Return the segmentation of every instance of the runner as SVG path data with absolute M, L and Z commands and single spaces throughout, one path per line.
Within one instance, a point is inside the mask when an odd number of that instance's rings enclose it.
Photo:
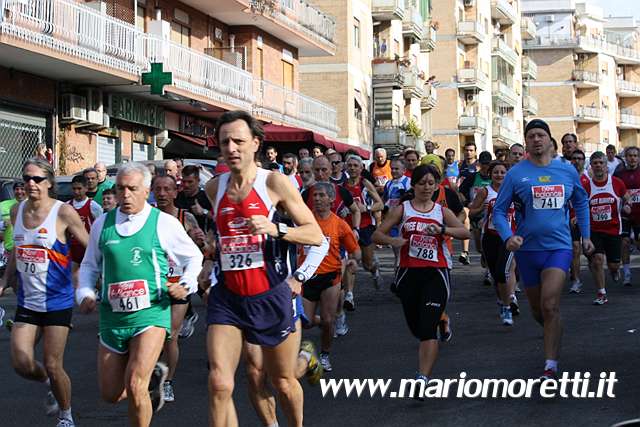
M 186 210 L 175 207 L 174 202 L 177 196 L 177 184 L 174 177 L 170 175 L 156 176 L 152 182 L 152 188 L 156 197 L 157 205 L 159 210 L 177 219 L 194 243 L 202 250 L 204 249 L 206 236 L 200 228 L 194 216 Z M 186 298 L 176 299 L 170 296 L 171 312 L 171 338 L 165 342 L 163 349 L 163 358 L 166 362 L 168 369 L 167 378 L 163 385 L 164 401 L 173 402 L 175 398 L 173 382 L 180 354 L 178 336 L 191 298 L 189 294 Z M 169 283 L 178 284 L 182 278 L 183 267 L 178 265 L 173 259 L 168 258 L 168 268 L 167 279 Z
M 640 149 L 636 147 L 627 147 L 625 150 L 625 160 L 626 166 L 614 175 L 623 181 L 628 191 L 628 197 L 631 204 L 631 213 L 626 215 L 623 211 L 622 224 L 622 251 L 623 273 L 623 282 L 624 286 L 631 286 L 632 280 L 630 265 L 630 253 L 632 237 L 637 245 L 640 238 L 640 170 L 639 163 Z
M 72 177 L 72 186 L 73 198 L 68 202 L 77 212 L 83 223 L 88 234 L 94 221 L 103 214 L 103 209 L 96 201 L 91 199 L 86 196 L 88 190 L 86 177 L 80 175 Z M 83 244 L 71 235 L 70 243 L 71 257 L 74 264 L 74 273 L 75 275 L 84 256 L 86 244 Z
M 414 149 L 408 149 L 404 151 L 405 176 L 411 178 L 413 171 L 418 165 L 420 159 L 419 154 Z
M 290 180 L 294 186 L 298 191 L 302 191 L 303 183 L 301 178 L 297 171 L 298 165 L 298 160 L 295 154 L 289 153 L 285 153 L 283 156 L 283 173 L 288 176 Z
M 606 146 L 607 167 L 609 175 L 614 175 L 618 168 L 624 164 L 622 160 L 616 153 L 616 148 L 614 144 L 610 144 Z
M 474 215 L 484 209 L 484 218 L 482 230 L 482 248 L 484 256 L 493 278 L 498 298 L 500 320 L 503 325 L 513 325 L 513 315 L 519 315 L 519 308 L 515 292 L 516 281 L 515 264 L 512 253 L 506 250 L 504 243 L 498 234 L 493 223 L 493 208 L 508 168 L 506 162 L 496 161 L 489 166 L 488 172 L 491 177 L 491 185 L 480 189 L 469 207 L 470 214 Z M 509 222 L 513 231 L 515 231 L 514 208 L 512 204 L 509 209 Z
M 374 242 L 401 248 L 400 263 L 396 276 L 397 290 L 401 300 L 406 321 L 413 335 L 420 341 L 418 370 L 416 378 L 427 383 L 438 354 L 437 334 L 441 316 L 445 309 L 450 292 L 449 287 L 449 270 L 451 266 L 451 260 L 447 246 L 444 242 L 444 237 L 449 236 L 459 239 L 469 238 L 470 234 L 451 211 L 432 201 L 433 192 L 438 188 L 439 174 L 432 166 L 421 165 L 415 169 L 411 180 L 414 196 L 413 200 L 406 200 L 399 206 L 391 210 L 374 234 Z M 400 226 L 401 236 L 393 238 L 388 235 L 392 227 L 396 225 Z
M 344 170 L 344 163 L 342 155 L 339 153 L 335 152 L 326 157 L 330 160 L 331 166 L 331 172 L 330 181 L 335 184 L 340 185 L 344 184 L 348 178 L 348 174 Z
M 562 136 L 561 140 L 562 148 L 562 156 L 561 160 L 567 162 L 572 162 L 572 155 L 574 151 L 578 149 L 577 145 L 578 141 L 577 135 L 571 133 L 567 133 Z
M 375 161 L 370 164 L 370 172 L 374 179 L 375 189 L 381 197 L 384 192 L 386 183 L 392 179 L 391 165 L 391 161 L 387 159 L 387 151 L 383 148 L 379 148 L 374 151 Z
M 107 178 L 107 168 L 103 162 L 97 162 L 94 166 L 97 176 L 97 181 L 96 194 L 91 198 L 99 204 L 102 204 L 102 200 L 103 196 L 105 190 L 110 189 L 114 187 L 114 183 Z
M 515 143 L 510 147 L 509 156 L 509 160 L 510 166 L 512 166 L 518 163 L 523 159 L 525 154 L 525 150 L 523 145 L 519 143 Z
M 459 175 L 460 175 L 459 167 L 459 163 L 455 159 L 456 154 L 455 150 L 450 148 L 445 151 L 446 167 L 445 178 L 449 180 L 450 184 L 456 188 L 457 188 Z
M 383 195 L 383 199 L 385 206 L 384 211 L 385 215 L 392 209 L 401 204 L 401 199 L 411 188 L 411 179 L 404 175 L 405 169 L 404 164 L 400 159 L 391 160 L 391 169 L 392 179 L 386 183 Z M 392 247 L 394 254 L 394 267 L 398 266 L 399 260 L 400 248 Z M 395 226 L 390 229 L 390 237 L 397 237 L 401 234 L 398 226 Z
M 570 228 L 572 240 L 572 261 L 570 273 L 570 281 L 571 285 L 569 293 L 577 294 L 582 292 L 583 285 L 580 279 L 581 261 L 582 248 L 581 247 L 581 237 L 575 214 L 575 211 L 570 204 Z M 572 151 L 572 163 L 578 173 L 582 186 L 585 187 L 589 182 L 589 176 L 584 169 L 585 165 L 585 154 L 580 150 L 576 149 Z
M 96 309 L 95 283 L 101 274 L 103 282 L 99 324 L 98 373 L 99 386 L 102 399 L 114 404 L 128 397 L 128 413 L 130 425 L 150 426 L 153 411 L 159 410 L 164 404 L 163 384 L 168 370 L 165 364 L 157 361 L 171 330 L 170 297 L 181 299 L 197 290 L 197 277 L 202 264 L 202 255 L 177 219 L 150 206 L 146 201 L 150 191 L 151 174 L 144 164 L 133 162 L 121 166 L 116 177 L 116 188 L 119 204 L 118 208 L 100 217 L 92 226 L 89 243 L 80 271 L 80 286 L 76 292 L 76 300 L 82 312 L 87 313 Z M 165 282 L 169 267 L 168 259 L 172 259 L 184 269 L 179 283 Z
M 12 208 L 11 212 L 14 246 L 6 271 L 6 283 L 17 290 L 17 308 L 11 334 L 11 356 L 14 369 L 22 377 L 45 384 L 48 390 L 45 406 L 47 415 L 58 415 L 58 427 L 70 427 L 74 425 L 71 409 L 71 382 L 63 366 L 63 358 L 70 327 L 73 307 L 73 291 L 70 252 L 70 244 L 65 235 L 71 232 L 82 245 L 87 245 L 88 236 L 81 219 L 72 207 L 54 199 L 55 179 L 52 165 L 40 159 L 29 159 L 22 167 L 22 178 L 28 198 Z M 35 347 L 41 337 L 43 341 L 43 363 L 35 360 Z
M 621 255 L 621 237 L 622 227 L 621 212 L 624 204 L 624 210 L 627 215 L 631 212 L 631 207 L 624 182 L 620 179 L 608 174 L 606 155 L 600 151 L 596 151 L 590 158 L 591 169 L 593 177 L 583 185 L 589 197 L 590 212 L 591 236 L 595 249 L 590 258 L 590 267 L 597 290 L 597 297 L 593 300 L 594 305 L 602 305 L 608 302 L 605 284 L 604 263 L 606 255 L 607 266 L 615 283 L 619 280 L 619 267 Z
M 576 211 L 577 220 L 583 240 L 583 250 L 589 255 L 594 249 L 590 239 L 588 201 L 586 193 L 581 185 L 576 170 L 566 163 L 551 161 L 552 147 L 550 129 L 546 122 L 535 118 L 526 125 L 525 136 L 529 158 L 520 162 L 508 171 L 493 209 L 493 222 L 508 251 L 515 252 L 518 268 L 534 318 L 544 327 L 544 352 L 546 357 L 543 378 L 556 378 L 562 328 L 559 306 L 560 298 L 572 257 L 567 200 L 571 200 Z M 516 208 L 517 230 L 514 234 L 509 223 L 508 210 L 514 200 L 518 202 Z
M 303 402 L 302 390 L 295 374 L 298 341 L 292 332 L 294 328 L 291 295 L 301 293 L 298 285 L 292 289 L 286 279 L 288 275 L 286 250 L 289 243 L 319 245 L 323 242 L 322 233 L 313 216 L 287 178 L 280 174 L 258 169 L 253 161 L 264 134 L 260 123 L 245 111 L 230 111 L 220 116 L 216 128 L 216 138 L 231 172 L 218 177 L 207 184 L 206 192 L 212 202 L 217 231 L 221 271 L 217 278 L 218 284 L 209 292 L 207 346 L 210 367 L 209 380 L 209 412 L 211 425 L 238 425 L 232 398 L 235 371 L 241 355 L 243 339 L 262 347 L 266 371 L 283 405 L 289 425 L 302 426 Z M 281 206 L 298 226 L 291 228 L 270 222 L 276 206 Z

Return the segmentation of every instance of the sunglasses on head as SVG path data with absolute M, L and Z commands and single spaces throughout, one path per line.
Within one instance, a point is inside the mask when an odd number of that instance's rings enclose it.
M 22 175 L 22 179 L 25 184 L 32 180 L 37 184 L 38 184 L 42 182 L 47 179 L 47 177 L 39 176 Z

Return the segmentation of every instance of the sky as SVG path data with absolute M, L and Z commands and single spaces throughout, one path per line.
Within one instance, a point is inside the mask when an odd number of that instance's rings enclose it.
M 638 19 L 640 19 L 640 8 L 637 0 L 590 0 L 589 2 L 602 8 L 605 16 L 613 15 L 614 16 L 634 16 Z

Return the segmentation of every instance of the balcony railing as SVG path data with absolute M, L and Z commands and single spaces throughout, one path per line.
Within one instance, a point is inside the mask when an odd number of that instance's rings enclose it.
M 620 97 L 636 97 L 640 96 L 640 83 L 619 79 L 617 79 L 616 86 L 617 92 Z
M 479 22 L 475 21 L 459 21 L 457 24 L 457 37 L 462 43 L 469 44 L 477 44 L 484 41 L 486 37 L 484 29 Z
M 520 142 L 522 138 L 519 135 L 516 129 L 515 124 L 512 120 L 507 118 L 501 117 L 494 117 L 493 122 L 492 130 L 493 138 L 501 140 L 509 144 L 510 145 L 516 142 Z
M 426 110 L 434 108 L 437 104 L 437 89 L 433 85 L 429 84 L 425 86 L 425 94 L 421 101 L 421 108 Z
M 486 129 L 486 119 L 481 116 L 480 109 L 476 107 L 471 108 L 467 108 L 462 114 L 459 118 L 458 127 L 462 133 L 483 133 Z
M 395 20 L 400 20 L 404 19 L 405 13 L 405 0 L 372 0 L 372 17 L 376 20 L 382 21 Z
M 408 36 L 420 42 L 425 36 L 426 29 L 424 25 L 424 22 L 419 10 L 415 7 L 412 6 L 406 10 L 402 25 L 402 31 L 404 36 Z
M 134 26 L 71 1 L 63 0 L 2 0 L 0 4 L 0 33 L 37 46 L 44 47 L 75 58 L 135 75 L 140 74 L 141 58 L 135 57 L 142 33 Z
M 414 67 L 409 68 L 405 68 L 403 72 L 404 81 L 403 88 L 404 97 L 405 99 L 413 97 L 418 98 L 422 98 L 424 95 L 424 78 L 421 78 L 418 69 Z
M 539 110 L 538 108 L 538 104 L 537 100 L 530 95 L 525 95 L 523 98 L 523 110 L 530 115 L 537 115 Z
M 514 67 L 515 67 L 518 61 L 518 55 L 515 50 L 508 46 L 505 41 L 499 38 L 493 38 L 492 41 L 492 53 L 501 57 L 508 63 Z
M 420 43 L 421 52 L 430 52 L 434 50 L 436 45 L 436 41 L 437 31 L 433 26 L 429 25 L 425 28 L 425 33 L 424 37 Z
M 533 80 L 537 79 L 537 64 L 533 61 L 531 57 L 523 56 L 522 59 L 522 73 L 524 78 L 528 79 Z
M 501 81 L 492 81 L 492 95 L 504 104 L 510 107 L 515 107 L 518 102 L 518 96 L 515 90 L 511 87 Z
M 620 115 L 620 127 L 623 128 L 628 128 L 639 129 L 640 127 L 640 116 L 628 113 L 625 113 L 621 112 Z
M 280 8 L 280 13 L 274 14 L 274 17 L 288 26 L 296 28 L 316 39 L 324 43 L 328 42 L 334 44 L 336 25 L 334 18 L 324 13 L 319 9 L 303 0 L 279 0 Z
M 521 36 L 523 40 L 530 40 L 535 38 L 537 33 L 537 29 L 535 24 L 532 18 L 524 16 L 522 16 L 521 21 Z
M 516 19 L 516 13 L 514 7 L 509 3 L 505 0 L 491 0 L 491 14 L 492 18 L 497 20 L 500 24 L 505 25 L 511 25 L 515 23 Z
M 602 116 L 600 108 L 595 107 L 579 106 L 576 112 L 576 117 L 578 121 L 591 122 L 596 122 L 600 121 Z
M 577 49 L 587 51 L 607 54 L 615 57 L 618 62 L 628 64 L 640 64 L 640 51 L 634 48 L 591 37 L 583 36 L 574 37 L 566 35 L 549 35 L 547 36 L 538 36 L 533 39 L 526 42 L 525 49 L 548 48 L 555 49 L 564 48 Z
M 372 68 L 373 74 L 372 82 L 374 88 L 385 87 L 391 87 L 395 89 L 400 89 L 404 81 L 404 77 L 403 73 L 404 69 L 397 60 L 390 60 L 378 59 L 373 61 Z
M 374 128 L 374 145 L 378 146 L 397 147 L 402 147 L 406 146 L 407 142 L 406 134 L 400 127 L 396 126 L 389 127 L 378 127 Z
M 580 86 L 587 87 L 598 86 L 600 82 L 600 77 L 598 73 L 579 69 L 572 70 L 572 80 L 575 81 L 577 86 L 580 87 Z
M 486 74 L 479 69 L 468 67 L 464 67 L 466 68 L 459 69 L 457 74 L 458 86 L 461 87 L 477 87 L 484 90 L 488 84 L 488 78 Z

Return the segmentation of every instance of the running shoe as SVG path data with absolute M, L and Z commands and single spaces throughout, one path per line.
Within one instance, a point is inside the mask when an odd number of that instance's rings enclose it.
M 579 280 L 576 280 L 572 282 L 569 292 L 570 293 L 578 294 L 582 292 L 583 283 Z
M 175 400 L 174 391 L 172 383 L 172 381 L 165 381 L 163 384 L 164 401 L 167 402 L 172 402 Z
M 376 267 L 376 270 L 374 274 L 373 275 L 373 280 L 374 286 L 376 290 L 380 290 L 382 281 L 379 267 Z
M 343 308 L 347 310 L 348 311 L 355 311 L 355 304 L 353 294 L 351 291 L 346 291 L 344 299 Z
M 308 340 L 306 340 L 301 343 L 300 347 L 300 351 L 307 352 L 310 356 L 306 373 L 307 380 L 310 385 L 317 385 L 319 382 L 323 374 L 323 367 L 319 362 L 315 348 L 312 342 Z
M 182 324 L 181 329 L 179 333 L 179 338 L 185 339 L 190 338 L 193 334 L 195 330 L 195 325 L 199 319 L 198 313 L 194 310 L 190 316 L 186 316 Z
M 412 398 L 421 401 L 425 401 L 424 394 L 424 390 L 428 382 L 428 378 L 424 375 L 417 372 L 414 379 L 420 383 L 417 383 L 413 390 L 414 392 Z
M 439 321 L 438 326 L 439 337 L 440 341 L 445 342 L 449 342 L 452 337 L 452 331 L 449 316 L 445 313 L 443 318 Z
M 631 281 L 631 272 L 626 273 L 626 271 L 623 278 L 623 286 L 628 287 L 632 286 Z
M 346 321 L 346 313 L 342 313 L 342 315 L 336 317 L 335 329 L 334 334 L 334 338 L 336 338 L 340 336 L 344 336 L 349 332 L 349 328 Z
M 4 323 L 4 317 L 6 313 L 6 312 L 1 306 L 0 308 L 0 325 L 3 325 Z
M 543 373 L 539 378 L 541 381 L 548 380 L 556 380 L 558 379 L 557 372 L 552 369 L 546 369 Z
M 603 305 L 609 302 L 606 294 L 599 292 L 598 291 L 596 299 L 593 300 L 593 304 L 596 305 Z
M 517 293 L 521 293 L 522 291 L 520 285 L 520 283 L 517 283 L 515 288 L 515 292 Z
M 512 294 L 511 296 L 510 309 L 513 316 L 518 316 L 520 313 L 519 306 L 517 298 L 515 294 Z
M 617 271 L 610 271 L 611 277 L 614 282 L 615 283 L 619 282 L 620 278 L 620 270 L 615 270 Z
M 502 324 L 506 326 L 510 326 L 514 324 L 513 323 L 512 313 L 509 306 L 501 306 L 500 309 L 500 316 Z
M 330 362 L 329 355 L 329 353 L 327 353 L 321 352 L 320 355 L 319 360 L 322 367 L 325 372 L 331 372 L 332 370 L 332 366 Z
M 75 425 L 73 421 L 65 418 L 59 418 L 56 427 L 75 427 Z
M 485 272 L 483 284 L 488 287 L 493 285 L 493 279 L 489 271 L 490 270 L 485 270 Z
M 59 405 L 52 391 L 50 389 L 47 393 L 45 400 L 45 411 L 47 416 L 53 416 L 59 413 Z
M 6 328 L 10 333 L 14 324 L 14 321 L 10 319 L 7 319 L 4 323 L 5 328 Z
M 470 262 L 468 252 L 461 252 L 461 253 L 458 259 L 459 262 L 464 265 L 470 265 Z
M 153 411 L 158 412 L 163 406 L 165 401 L 164 390 L 164 384 L 169 371 L 167 365 L 162 362 L 157 362 L 153 370 L 149 384 L 148 390 L 149 390 Z

